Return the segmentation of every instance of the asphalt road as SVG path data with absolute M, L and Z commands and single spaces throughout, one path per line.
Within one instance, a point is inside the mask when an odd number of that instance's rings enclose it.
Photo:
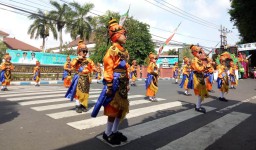
M 0 91 L 0 150 L 24 150 L 79 149 L 101 150 L 112 149 L 145 149 L 149 150 L 154 149 L 193 149 L 198 150 L 202 149 L 213 150 L 256 150 L 256 144 L 256 80 L 249 79 L 240 80 L 237 89 L 230 89 L 229 93 L 225 96 L 230 101 L 226 102 L 218 101 L 219 93 L 214 83 L 215 93 L 209 93 L 212 95 L 204 101 L 203 104 L 208 112 L 205 115 L 194 111 L 194 104 L 197 100 L 197 96 L 185 96 L 182 89 L 171 80 L 163 80 L 159 81 L 159 91 L 157 95 L 159 102 L 150 102 L 145 99 L 145 89 L 143 81 L 137 82 L 137 87 L 132 87 L 129 93 L 130 97 L 130 111 L 126 118 L 122 123 L 119 128 L 124 134 L 128 136 L 128 142 L 116 147 L 112 147 L 100 140 L 101 135 L 105 128 L 106 118 L 101 111 L 97 118 L 90 118 L 90 112 L 79 114 L 75 113 L 74 108 L 75 104 L 63 98 L 66 90 L 65 88 L 59 85 L 52 85 L 36 87 L 32 86 L 13 86 L 9 87 L 10 91 L 6 92 Z M 103 85 L 95 83 L 91 85 L 91 98 L 89 98 L 89 106 L 92 108 Z

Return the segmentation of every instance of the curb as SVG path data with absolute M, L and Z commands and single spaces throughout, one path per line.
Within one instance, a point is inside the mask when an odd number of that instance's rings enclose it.
M 11 82 L 11 85 L 35 85 L 35 82 L 33 81 L 15 81 Z M 63 81 L 62 80 L 58 80 L 48 81 L 43 80 L 41 81 L 40 82 L 41 85 L 58 84 L 63 84 Z M 137 81 L 144 81 L 147 79 L 145 78 L 141 78 L 137 79 Z M 159 78 L 159 80 L 171 80 L 171 78 Z M 93 78 L 92 83 L 97 83 L 97 81 L 98 80 L 94 79 Z M 1 86 L 1 82 L 0 84 Z

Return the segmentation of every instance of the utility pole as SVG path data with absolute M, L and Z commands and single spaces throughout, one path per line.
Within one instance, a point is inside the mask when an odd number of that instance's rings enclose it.
M 221 40 L 220 44 L 221 42 L 220 47 L 221 50 L 227 49 L 227 33 L 229 33 L 233 31 L 229 30 L 221 25 L 219 31 L 221 32 L 220 36 Z

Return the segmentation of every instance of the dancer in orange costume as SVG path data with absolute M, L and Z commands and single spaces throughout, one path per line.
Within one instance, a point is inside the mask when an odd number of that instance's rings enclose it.
M 97 63 L 97 70 L 96 75 L 97 83 L 101 83 L 102 77 L 102 71 L 101 64 L 99 63 Z
M 237 68 L 233 61 L 230 61 L 229 77 L 230 78 L 231 86 L 230 88 L 232 89 L 236 89 L 235 85 L 236 87 L 238 83 L 235 72 L 236 68 Z
M 40 86 L 40 62 L 38 61 L 36 61 L 36 67 L 34 67 L 33 75 L 34 73 L 33 78 L 33 79 L 35 82 L 35 86 Z
M 126 42 L 126 31 L 123 27 L 118 24 L 116 20 L 111 18 L 109 22 L 108 31 L 110 39 L 111 39 L 112 45 L 107 51 L 103 59 L 104 67 L 104 78 L 103 82 L 104 86 L 102 92 L 99 97 L 97 102 L 94 107 L 91 117 L 96 117 L 99 111 L 101 106 L 104 106 L 104 115 L 108 116 L 106 128 L 103 134 L 103 139 L 109 143 L 115 145 L 119 145 L 123 142 L 127 141 L 127 137 L 117 130 L 119 126 L 121 120 L 123 120 L 129 111 L 129 103 L 128 99 L 129 83 L 129 68 L 128 59 L 129 55 L 128 50 L 123 47 Z
M 205 82 L 204 73 L 208 70 L 206 66 L 206 65 L 202 62 L 206 60 L 206 55 L 203 49 L 197 46 L 193 45 L 192 44 L 190 48 L 192 52 L 192 53 L 194 56 L 191 63 L 191 67 L 193 71 L 193 86 L 195 95 L 199 96 L 198 97 L 198 100 L 196 104 L 195 110 L 199 112 L 206 113 L 206 112 L 205 108 L 201 107 L 201 104 L 204 99 L 208 97 L 208 92 L 206 88 Z
M 156 64 L 156 60 L 158 59 L 157 56 L 152 53 L 150 53 L 149 56 L 150 62 L 147 68 L 147 78 L 145 82 L 146 84 L 146 96 L 148 96 L 149 100 L 153 102 L 157 102 L 157 98 L 155 97 L 157 92 L 158 92 L 158 68 Z
M 185 66 L 184 64 L 183 69 L 183 75 L 182 80 L 179 86 L 181 87 L 179 88 L 184 88 L 185 92 L 183 93 L 188 96 L 191 95 L 189 92 L 188 86 L 189 78 L 191 71 L 190 61 L 189 58 L 187 58 L 186 56 L 183 58 Z
M 2 82 L 2 86 L 1 91 L 8 91 L 7 86 L 11 85 L 10 84 L 11 78 L 11 71 L 14 70 L 15 67 L 14 66 L 10 61 L 11 61 L 11 55 L 10 57 L 9 53 L 6 53 L 4 57 L 4 61 L 1 65 L 1 71 L 0 78 L 0 82 Z
M 175 62 L 175 64 L 173 68 L 173 76 L 175 80 L 175 84 L 178 84 L 179 75 L 179 71 L 178 62 Z
M 78 57 L 72 60 L 71 64 L 72 70 L 73 68 L 76 72 L 76 73 L 73 78 L 72 82 L 65 96 L 65 97 L 70 99 L 72 102 L 74 98 L 76 102 L 76 112 L 79 113 L 85 112 L 88 111 L 88 102 L 90 86 L 90 74 L 94 71 L 96 71 L 96 69 L 93 61 L 90 59 L 86 57 L 88 50 L 85 44 L 81 39 L 78 44 L 77 51 Z
M 135 60 L 132 61 L 132 66 L 130 68 L 130 74 L 131 82 L 131 86 L 136 86 L 136 82 L 135 84 L 137 77 L 137 61 Z
M 64 87 L 68 88 L 69 86 L 70 88 L 71 80 L 71 70 L 72 72 L 70 61 L 71 63 L 71 58 L 68 56 L 67 55 L 66 62 L 64 65 L 64 71 L 62 79 L 64 82 Z
M 225 52 L 220 55 L 220 63 L 217 67 L 218 73 L 217 84 L 218 88 L 221 92 L 219 99 L 221 101 L 227 102 L 228 100 L 224 97 L 224 93 L 228 93 L 229 85 L 228 75 L 227 73 L 228 69 L 225 64 L 227 59 L 230 59 L 230 55 L 226 52 Z
M 205 72 L 206 81 L 205 79 L 207 91 L 210 92 L 214 93 L 214 90 L 212 90 L 212 86 L 214 79 L 214 74 L 213 74 L 215 70 L 214 69 L 213 65 L 215 64 L 211 58 L 207 57 L 207 67 L 208 69 L 206 73 Z

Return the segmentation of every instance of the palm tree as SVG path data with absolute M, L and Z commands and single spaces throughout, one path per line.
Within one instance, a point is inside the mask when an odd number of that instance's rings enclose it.
M 49 16 L 51 18 L 55 20 L 56 20 L 57 29 L 59 33 L 60 47 L 59 46 L 60 52 L 62 52 L 63 39 L 62 38 L 62 31 L 64 27 L 69 21 L 70 19 L 71 21 L 71 17 L 70 12 L 71 14 L 71 8 L 66 4 L 60 5 L 58 2 L 54 1 L 50 1 L 51 5 L 52 5 L 57 9 L 55 10 L 50 11 Z
M 45 48 L 45 39 L 49 36 L 49 32 L 50 30 L 53 34 L 53 36 L 56 40 L 57 38 L 57 33 L 55 28 L 53 24 L 53 20 L 50 20 L 46 13 L 45 13 L 40 10 L 38 10 L 38 14 L 32 14 L 29 16 L 27 17 L 31 20 L 35 20 L 34 21 L 30 26 L 27 33 L 30 34 L 30 38 L 32 39 L 33 38 L 38 39 L 39 37 L 43 39 L 42 49 L 44 50 Z
M 75 2 L 73 2 L 69 4 L 75 8 L 72 12 L 74 19 L 72 23 L 67 25 L 67 31 L 70 32 L 71 36 L 71 38 L 75 40 L 77 37 L 78 36 L 85 41 L 85 39 L 89 40 L 92 30 L 91 24 L 92 18 L 93 17 L 87 16 L 87 15 L 90 10 L 94 7 L 94 5 L 90 3 L 85 4 L 81 6 L 77 3 Z

